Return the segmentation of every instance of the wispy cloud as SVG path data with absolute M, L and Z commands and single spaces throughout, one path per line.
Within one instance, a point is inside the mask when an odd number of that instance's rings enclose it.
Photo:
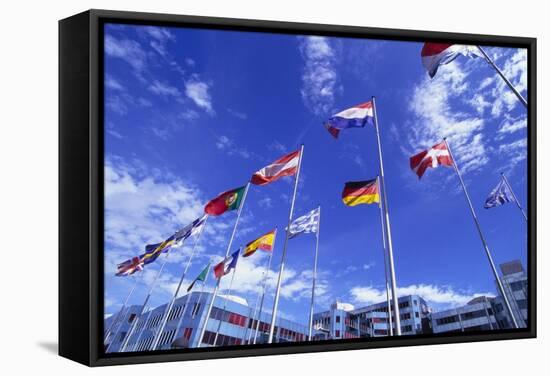
M 212 114 L 214 113 L 210 91 L 210 86 L 207 82 L 201 81 L 196 78 L 192 78 L 185 83 L 185 92 L 186 96 L 190 99 L 200 108 L 206 111 L 207 113 Z
M 398 287 L 397 296 L 418 295 L 424 298 L 431 306 L 437 310 L 441 310 L 466 304 L 472 299 L 479 296 L 494 296 L 494 293 L 484 292 L 474 292 L 458 291 L 450 286 L 440 286 L 432 284 L 414 284 L 408 286 Z M 350 291 L 353 304 L 365 304 L 363 305 L 378 303 L 382 302 L 386 300 L 386 293 L 385 289 L 380 289 L 373 286 L 355 286 Z
M 305 63 L 302 78 L 302 84 L 301 95 L 306 106 L 314 115 L 326 115 L 333 110 L 335 97 L 339 89 L 338 84 L 338 77 L 336 71 L 336 56 L 328 38 L 317 36 L 299 38 L 299 48 Z
M 248 159 L 255 155 L 254 153 L 244 148 L 237 145 L 235 141 L 224 135 L 219 135 L 216 139 L 215 145 L 217 149 L 225 153 L 230 156 L 236 155 L 241 157 L 245 159 Z
M 146 53 L 139 42 L 128 39 L 118 39 L 111 35 L 107 35 L 105 38 L 105 53 L 109 56 L 119 58 L 123 60 L 131 66 L 137 74 L 141 77 L 141 74 L 146 67 Z
M 175 87 L 170 85 L 170 84 L 164 82 L 164 83 L 157 80 L 155 80 L 149 85 L 148 89 L 153 93 L 162 96 L 170 96 L 178 99 L 182 96 L 181 95 L 180 91 Z

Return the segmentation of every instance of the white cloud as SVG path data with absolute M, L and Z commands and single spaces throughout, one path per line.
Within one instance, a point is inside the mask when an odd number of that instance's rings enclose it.
M 177 88 L 166 83 L 163 83 L 157 80 L 155 80 L 149 85 L 148 89 L 155 94 L 162 96 L 171 96 L 177 98 L 179 98 L 181 95 L 180 91 Z
M 305 62 L 305 65 L 302 77 L 302 85 L 301 94 L 307 108 L 315 115 L 326 115 L 333 110 L 334 102 L 338 90 L 338 79 L 335 66 L 336 60 L 335 53 L 327 38 L 318 36 L 300 37 L 299 47 Z
M 256 155 L 252 152 L 251 152 L 244 148 L 239 147 L 233 140 L 228 137 L 224 135 L 221 135 L 217 137 L 215 144 L 216 148 L 230 156 L 236 155 L 241 157 L 245 159 L 248 159 Z
M 478 293 L 457 291 L 449 286 L 439 286 L 431 284 L 415 284 L 407 286 L 398 287 L 397 292 L 397 296 L 418 295 L 425 299 L 429 305 L 438 310 L 464 305 L 472 299 L 479 296 L 494 296 L 494 294 L 487 292 Z M 355 286 L 350 291 L 352 302 L 356 304 L 362 304 L 367 305 L 382 302 L 386 300 L 386 293 L 385 289 L 381 289 L 371 286 Z
M 128 63 L 137 73 L 141 73 L 146 68 L 146 54 L 139 43 L 135 41 L 127 39 L 118 39 L 108 34 L 105 38 L 105 53 L 109 56 L 119 58 Z
M 125 91 L 125 89 L 121 83 L 113 77 L 109 75 L 107 75 L 104 82 L 105 87 L 109 89 L 120 91 Z
M 452 101 L 461 100 L 469 91 L 468 73 L 466 73 L 457 61 L 444 66 L 434 79 L 425 78 L 414 88 L 409 103 L 409 109 L 414 117 L 409 127 L 408 138 L 410 149 L 406 152 L 410 155 L 430 147 L 446 136 L 463 173 L 474 171 L 488 163 L 488 159 L 482 132 L 485 123 L 484 119 L 475 114 L 462 112 L 452 105 Z M 479 103 L 483 103 L 484 99 L 469 101 L 479 111 Z
M 509 116 L 506 116 L 505 119 L 498 130 L 498 134 L 502 136 L 509 134 L 514 133 L 527 127 L 527 116 L 521 116 L 517 118 L 513 118 Z
M 211 114 L 214 114 L 212 103 L 212 99 L 210 93 L 210 85 L 207 83 L 196 79 L 192 79 L 187 81 L 185 85 L 185 94 L 200 108 Z

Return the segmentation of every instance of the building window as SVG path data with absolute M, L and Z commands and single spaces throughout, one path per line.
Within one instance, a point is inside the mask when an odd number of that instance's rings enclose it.
M 419 318 L 419 312 L 415 312 L 415 317 L 418 318 Z
M 520 291 L 524 289 L 523 282 L 521 281 L 516 281 L 518 282 L 514 282 L 510 283 L 510 286 L 513 291 Z
M 438 325 L 443 325 L 453 323 L 458 321 L 458 316 L 456 315 L 452 315 L 454 316 L 449 316 L 438 319 L 436 319 L 437 326 Z
M 523 299 L 521 300 L 517 300 L 517 304 L 520 310 L 521 309 L 527 309 L 527 300 Z
M 335 330 L 335 337 L 338 338 L 340 337 L 340 330 Z
M 340 316 L 336 316 L 336 323 L 340 323 Z
M 129 317 L 128 319 L 128 323 L 132 323 L 136 317 L 136 314 L 132 313 Z

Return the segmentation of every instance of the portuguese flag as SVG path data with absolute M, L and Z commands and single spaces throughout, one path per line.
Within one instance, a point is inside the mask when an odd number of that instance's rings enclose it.
M 361 204 L 366 204 L 379 203 L 380 199 L 377 179 L 371 179 L 373 180 L 351 182 L 347 182 L 342 193 L 342 199 L 344 203 L 349 206 L 355 206 Z
M 237 188 L 222 193 L 207 203 L 204 210 L 207 214 L 211 215 L 216 216 L 220 215 L 227 211 L 238 209 L 243 197 L 245 190 L 246 186 Z

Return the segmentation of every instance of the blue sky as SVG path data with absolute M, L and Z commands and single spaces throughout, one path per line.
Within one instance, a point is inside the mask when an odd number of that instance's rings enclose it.
M 494 279 L 454 171 L 443 167 L 429 170 L 420 181 L 409 167 L 409 157 L 447 137 L 460 166 L 496 264 L 518 258 L 525 264 L 527 238 L 525 222 L 513 204 L 485 211 L 483 201 L 498 182 L 501 171 L 506 173 L 521 203 L 526 207 L 526 111 L 484 60 L 461 58 L 441 68 L 431 81 L 420 61 L 421 43 L 365 40 L 107 24 L 105 31 L 105 297 L 106 315 L 119 309 L 131 286 L 131 278 L 113 277 L 117 263 L 142 252 L 146 243 L 159 242 L 201 215 L 205 203 L 222 191 L 244 185 L 253 172 L 304 143 L 305 148 L 295 212 L 298 216 L 320 205 L 322 209 L 316 310 L 325 310 L 335 299 L 359 306 L 382 301 L 385 297 L 379 214 L 377 206 L 346 207 L 340 200 L 344 181 L 372 179 L 379 173 L 374 128 L 344 130 L 337 141 L 322 126 L 323 121 L 338 111 L 376 96 L 382 142 L 399 294 L 419 293 L 437 310 L 462 304 L 478 294 L 496 294 Z M 234 248 L 276 227 L 285 228 L 294 178 L 285 178 L 264 187 L 251 186 L 235 239 Z M 315 237 L 306 234 L 289 242 L 280 306 L 281 315 L 304 323 L 307 319 Z M 224 253 L 236 215 L 235 211 L 209 220 L 185 283 L 193 279 L 210 259 L 217 263 Z M 255 304 L 267 255 L 259 253 L 239 263 L 233 293 Z M 527 84 L 527 57 L 525 49 L 486 48 L 489 54 L 524 95 Z M 166 268 L 153 295 L 151 307 L 168 301 L 177 282 L 193 242 L 171 251 Z M 279 231 L 265 307 L 271 308 L 284 237 Z M 130 303 L 141 304 L 161 259 L 138 276 L 140 286 Z

